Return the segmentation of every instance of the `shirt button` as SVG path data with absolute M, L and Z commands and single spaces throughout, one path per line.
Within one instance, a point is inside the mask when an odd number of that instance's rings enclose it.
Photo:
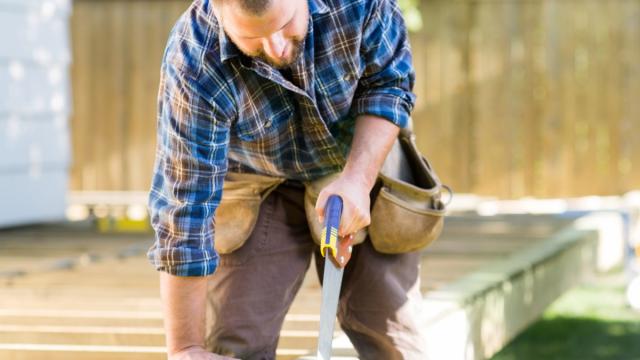
M 343 79 L 346 81 L 350 81 L 354 79 L 354 76 L 351 74 L 348 74 L 344 75 Z

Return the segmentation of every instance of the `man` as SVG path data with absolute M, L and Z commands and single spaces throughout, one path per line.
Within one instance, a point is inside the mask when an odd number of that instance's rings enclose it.
M 337 178 L 322 190 L 315 206 L 320 222 L 328 195 L 339 194 L 345 201 L 339 236 L 352 235 L 370 224 L 370 195 L 380 168 L 401 127 L 407 126 L 415 98 L 412 90 L 414 79 L 410 50 L 403 18 L 394 0 L 196 0 L 172 29 L 162 64 L 159 104 L 157 155 L 149 204 L 157 241 L 147 254 L 159 273 L 168 353 L 171 359 L 224 359 L 221 354 L 243 359 L 273 359 L 283 319 L 303 279 L 313 252 L 319 272 L 324 262 L 311 238 L 303 207 L 304 183 L 338 172 Z M 363 359 L 424 359 L 424 349 L 413 311 L 419 299 L 419 254 L 382 255 L 376 252 L 368 240 L 356 246 L 345 272 L 337 319 Z M 228 173 L 265 175 L 287 179 L 264 199 L 253 231 L 243 246 L 228 254 L 220 255 L 213 249 L 218 225 L 215 219 Z

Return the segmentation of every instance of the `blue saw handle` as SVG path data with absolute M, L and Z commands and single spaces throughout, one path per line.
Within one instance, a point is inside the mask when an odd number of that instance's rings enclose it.
M 326 250 L 330 249 L 334 258 L 337 256 L 338 236 L 338 229 L 340 224 L 340 220 L 343 207 L 343 203 L 341 197 L 337 195 L 331 195 L 328 199 L 325 208 L 325 225 L 322 231 L 323 238 L 320 251 L 323 256 L 327 256 Z

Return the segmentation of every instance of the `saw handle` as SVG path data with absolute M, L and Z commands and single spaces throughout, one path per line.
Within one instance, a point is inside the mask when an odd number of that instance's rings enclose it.
M 339 240 L 338 233 L 343 206 L 343 203 L 341 197 L 337 195 L 331 195 L 328 199 L 325 208 L 325 226 L 322 231 L 323 237 L 320 252 L 326 258 L 328 248 L 331 252 L 330 260 L 338 267 L 343 268 L 350 259 L 352 251 L 352 236 L 350 235 Z
M 340 220 L 343 208 L 343 204 L 342 199 L 339 195 L 331 195 L 328 199 L 325 208 L 325 228 L 338 229 L 340 224 Z

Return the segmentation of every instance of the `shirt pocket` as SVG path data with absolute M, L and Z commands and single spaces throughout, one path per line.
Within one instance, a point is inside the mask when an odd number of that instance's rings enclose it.
M 263 92 L 261 97 L 244 102 L 240 107 L 240 111 L 234 129 L 238 138 L 244 141 L 252 141 L 267 140 L 278 136 L 280 129 L 288 123 L 294 115 L 294 109 L 288 101 L 280 95 Z
M 293 110 L 287 107 L 283 107 L 278 109 L 266 109 L 262 111 L 257 111 L 253 110 L 240 113 L 234 128 L 237 136 L 244 141 L 250 141 L 267 140 L 278 135 L 279 129 L 289 121 L 293 115 Z
M 317 99 L 326 122 L 330 124 L 339 120 L 346 116 L 349 112 L 361 73 L 360 67 L 358 62 L 348 60 L 344 60 L 325 67 L 317 72 L 316 85 L 316 89 Z

